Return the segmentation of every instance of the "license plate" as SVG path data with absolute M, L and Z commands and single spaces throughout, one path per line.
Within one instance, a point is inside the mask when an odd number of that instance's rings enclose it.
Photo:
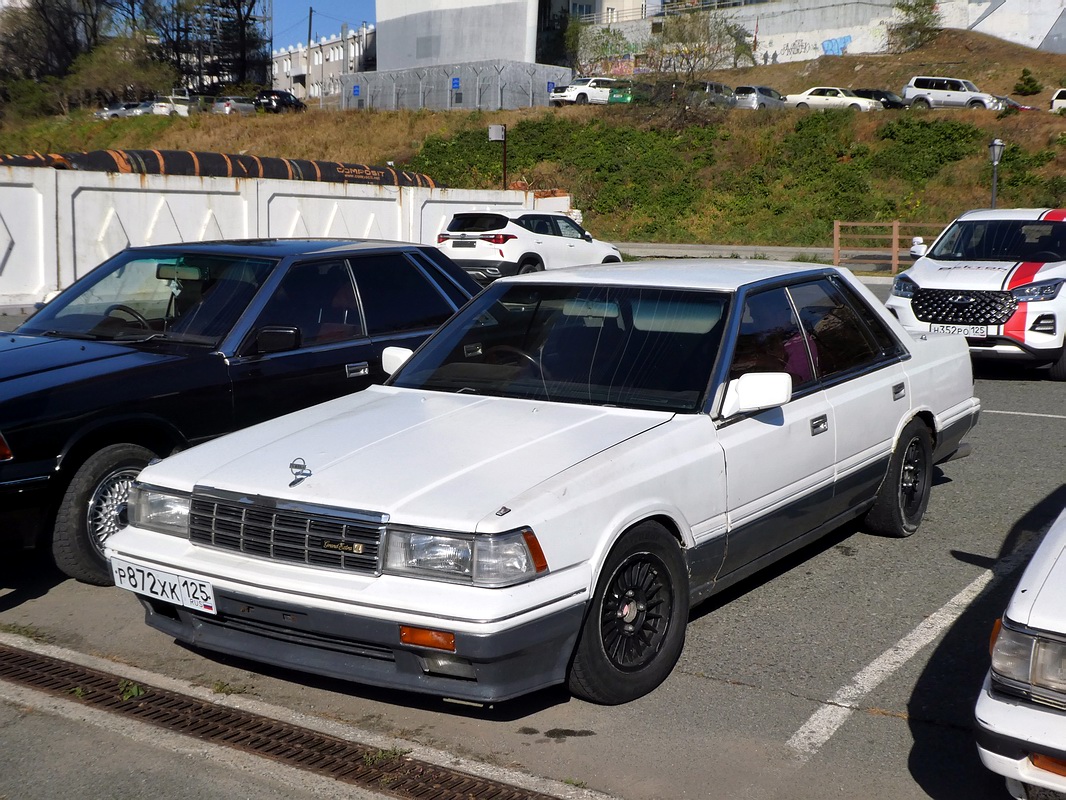
M 471 240 L 452 240 L 453 247 L 460 247 L 471 248 L 475 246 L 475 241 Z
M 930 331 L 936 333 L 944 333 L 954 335 L 959 335 L 971 338 L 986 338 L 988 334 L 987 331 L 987 326 L 979 325 L 962 325 L 940 324 L 931 324 Z
M 212 614 L 218 614 L 211 583 L 177 573 L 141 566 L 113 557 L 111 561 L 116 586 L 136 593 Z

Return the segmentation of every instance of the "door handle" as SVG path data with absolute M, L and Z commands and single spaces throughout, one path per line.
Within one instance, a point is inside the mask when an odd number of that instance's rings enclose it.
M 810 422 L 811 434 L 814 436 L 827 432 L 829 428 L 828 423 L 827 415 L 821 415 L 811 419 Z
M 893 396 L 893 400 L 899 400 L 906 396 L 906 391 L 904 382 L 903 383 L 895 384 L 892 388 Z
M 358 362 L 360 363 L 347 364 L 345 367 L 346 377 L 349 378 L 364 377 L 369 374 L 369 366 L 368 362 Z

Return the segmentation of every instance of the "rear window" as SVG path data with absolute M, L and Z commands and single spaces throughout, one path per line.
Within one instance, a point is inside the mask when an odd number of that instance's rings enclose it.
M 746 95 L 755 94 L 755 91 L 753 87 L 744 86 L 740 86 L 735 89 L 735 95 Z
M 463 213 L 454 215 L 447 228 L 448 232 L 463 232 L 476 233 L 497 230 L 501 229 L 507 225 L 508 219 L 500 214 L 487 214 Z

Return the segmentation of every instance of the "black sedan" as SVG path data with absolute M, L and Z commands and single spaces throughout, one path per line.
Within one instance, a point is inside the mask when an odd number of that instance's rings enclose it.
M 862 88 L 851 90 L 858 96 L 881 101 L 885 109 L 904 109 L 909 108 L 909 102 L 905 100 L 897 94 L 891 91 L 882 89 L 875 89 Z
M 102 553 L 103 541 L 125 523 L 125 503 L 132 478 L 150 461 L 227 432 L 346 394 L 384 380 L 380 354 L 388 345 L 416 346 L 481 288 L 435 247 L 389 242 L 316 239 L 221 242 L 128 248 L 85 275 L 0 341 L 0 531 L 15 532 L 27 547 L 49 541 L 58 567 L 78 580 L 105 585 L 112 579 Z

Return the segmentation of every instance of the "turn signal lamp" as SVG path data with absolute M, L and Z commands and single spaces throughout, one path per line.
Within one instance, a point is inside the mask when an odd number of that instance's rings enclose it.
M 403 644 L 412 645 L 453 652 L 455 651 L 455 637 L 453 633 L 400 625 L 400 639 Z

